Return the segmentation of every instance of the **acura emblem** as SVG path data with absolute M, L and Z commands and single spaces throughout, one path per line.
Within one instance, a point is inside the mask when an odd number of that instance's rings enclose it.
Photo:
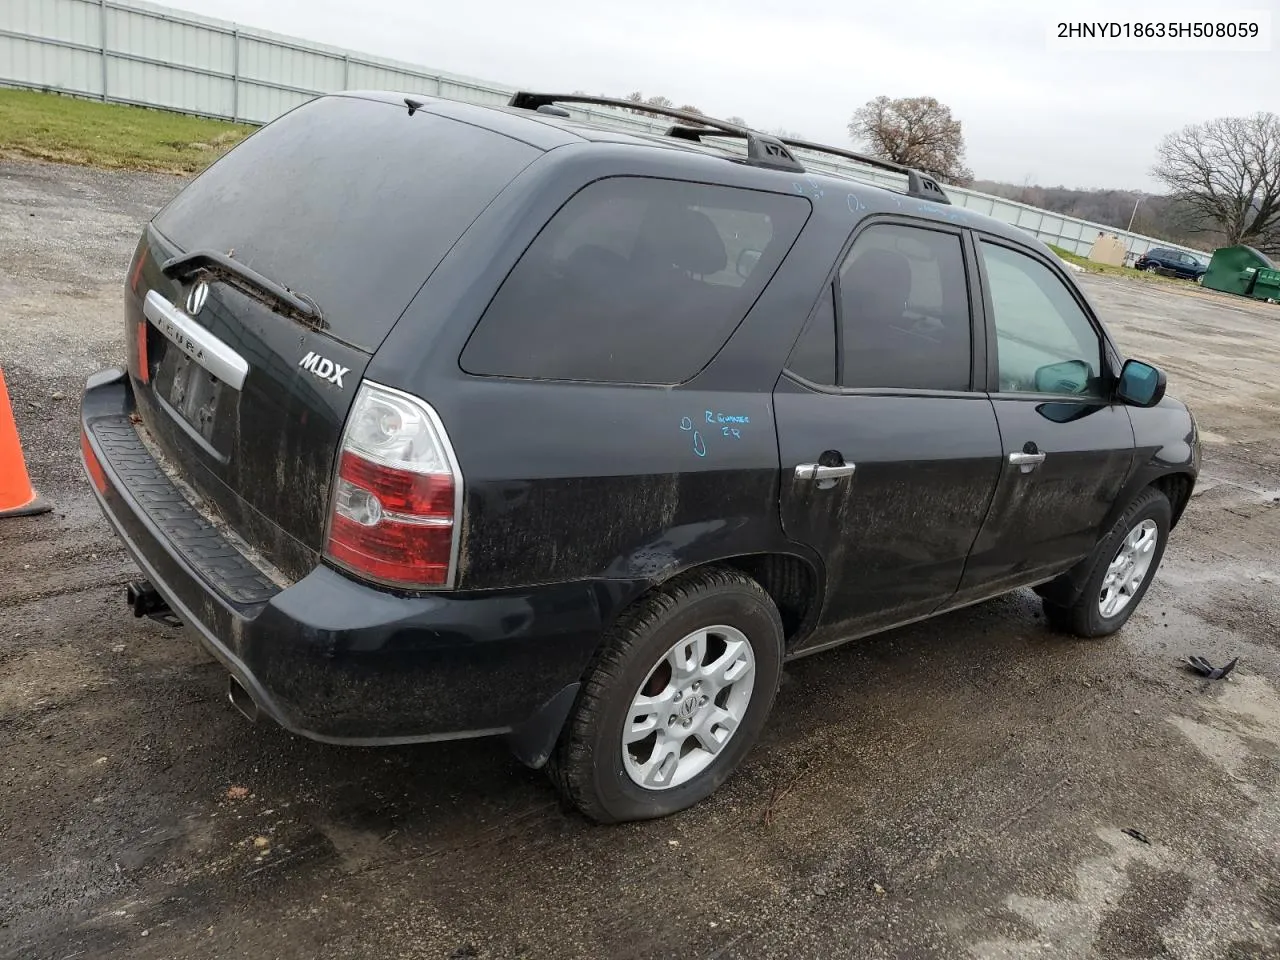
M 186 311 L 192 316 L 196 316 L 203 307 L 208 297 L 209 289 L 207 282 L 201 281 L 193 286 L 189 292 L 186 299 Z

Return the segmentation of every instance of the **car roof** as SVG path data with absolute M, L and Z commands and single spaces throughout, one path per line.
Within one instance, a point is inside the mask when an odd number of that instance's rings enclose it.
M 547 151 L 566 145 L 583 142 L 627 146 L 741 163 L 744 155 L 713 143 L 704 143 L 655 133 L 637 133 L 620 130 L 595 121 L 551 115 L 508 105 L 480 105 L 420 94 L 389 91 L 351 91 L 331 95 L 357 97 L 397 104 L 413 103 L 415 108 L 483 127 Z M 851 213 L 895 213 L 978 229 L 1048 253 L 1048 248 L 1035 236 L 998 219 L 960 207 L 912 197 L 854 175 L 813 169 L 802 173 L 756 167 L 756 171 L 775 189 L 803 194 L 816 204 L 830 204 Z M 795 151 L 802 164 L 806 151 Z

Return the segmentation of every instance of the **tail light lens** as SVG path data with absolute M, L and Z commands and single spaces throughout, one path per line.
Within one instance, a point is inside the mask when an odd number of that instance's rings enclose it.
M 408 394 L 364 380 L 360 386 L 344 430 L 325 545 L 325 555 L 336 564 L 373 581 L 410 588 L 449 586 L 452 582 L 457 531 L 456 514 L 463 481 L 442 423 L 428 404 Z

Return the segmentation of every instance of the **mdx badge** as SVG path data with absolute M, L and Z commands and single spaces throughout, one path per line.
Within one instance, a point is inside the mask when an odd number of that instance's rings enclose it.
M 349 372 L 349 368 L 341 366 L 326 358 L 314 352 L 308 352 L 300 361 L 299 366 L 307 370 L 316 376 L 340 387 L 344 387 L 343 376 Z

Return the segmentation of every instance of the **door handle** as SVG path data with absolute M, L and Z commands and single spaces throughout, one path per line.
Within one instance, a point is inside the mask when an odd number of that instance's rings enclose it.
M 1046 454 L 1042 452 L 1019 452 L 1011 452 L 1008 456 L 1009 463 L 1019 467 L 1023 473 L 1030 472 L 1046 460 Z
M 851 476 L 856 472 L 856 465 L 848 463 L 837 466 L 827 466 L 816 463 L 798 464 L 795 469 L 795 476 L 797 480 L 819 480 L 838 479 Z

